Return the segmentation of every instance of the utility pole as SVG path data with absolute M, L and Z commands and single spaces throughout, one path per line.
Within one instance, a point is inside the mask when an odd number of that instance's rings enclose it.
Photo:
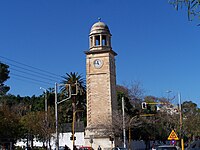
M 55 83 L 55 114 L 56 128 L 56 141 L 55 146 L 56 144 L 56 150 L 59 150 L 59 140 L 58 127 L 58 120 L 57 107 L 57 83 Z
M 48 110 L 47 101 L 47 90 L 45 88 L 41 87 L 39 88 L 43 90 L 45 95 L 44 94 L 45 102 L 45 121 L 47 121 L 47 108 Z
M 123 138 L 124 148 L 126 148 L 126 138 L 125 125 L 125 119 L 124 114 L 125 116 L 124 109 L 124 97 L 122 97 L 122 110 L 123 124 Z
M 179 104 L 179 108 L 180 120 L 180 133 L 181 145 L 181 149 L 184 150 L 184 143 L 182 131 L 182 125 L 183 127 L 182 122 L 182 113 L 181 100 L 181 95 L 182 94 L 178 93 Z

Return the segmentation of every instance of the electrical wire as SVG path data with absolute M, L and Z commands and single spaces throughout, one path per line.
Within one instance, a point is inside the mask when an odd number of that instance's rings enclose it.
M 31 79 L 22 78 L 14 75 L 10 78 L 17 80 L 21 80 L 20 81 L 33 84 L 39 86 L 37 87 L 46 86 L 44 87 L 48 86 L 52 86 L 52 83 L 51 85 L 48 83 L 49 84 L 45 83 L 40 83 L 29 80 Z
M 3 61 L 3 63 L 4 63 L 10 66 L 11 66 L 10 68 L 12 67 L 13 68 L 13 67 L 20 68 L 20 69 L 26 70 L 26 71 L 29 71 L 36 74 L 44 75 L 45 77 L 48 77 L 53 79 L 57 78 L 57 79 L 60 79 L 58 76 L 54 77 L 42 72 L 37 71 L 29 69 L 11 63 L 5 62 Z M 12 67 L 12 66 L 14 66 Z
M 30 73 L 25 71 L 20 70 L 10 67 L 12 73 L 12 70 L 16 70 L 14 71 L 25 74 L 35 76 L 33 77 L 38 77 L 49 81 L 53 81 L 56 82 L 56 81 L 49 78 L 44 77 L 37 74 Z
M 43 83 L 45 83 L 51 85 L 51 83 L 39 80 L 28 77 L 16 74 L 12 73 L 10 74 L 16 76 L 27 79 L 38 82 Z
M 14 62 L 23 66 L 25 66 L 29 68 L 30 68 L 41 71 L 42 72 L 44 72 L 52 75 L 56 77 L 59 77 L 57 76 L 61 77 L 61 76 L 47 71 L 34 67 L 26 64 L 24 64 L 20 62 L 18 62 L 14 60 L 1 56 L 0 57 L 1 58 L 2 58 L 9 61 Z
M 38 68 L 18 62 L 2 56 L 0 56 L 0 58 L 3 58 L 4 60 L 4 61 L 0 60 L 0 62 L 1 62 L 8 65 L 9 66 L 10 74 L 13 78 L 14 79 L 20 80 L 26 82 L 33 83 L 41 86 L 41 84 L 51 86 L 58 80 L 60 81 L 62 77 L 63 76 L 57 75 L 55 74 Z M 5 61 L 6 59 L 8 61 Z

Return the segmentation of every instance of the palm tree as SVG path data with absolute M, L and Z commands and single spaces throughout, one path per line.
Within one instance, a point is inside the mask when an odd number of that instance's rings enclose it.
M 72 94 L 71 99 L 68 100 L 67 103 L 68 108 L 67 109 L 68 113 L 70 111 L 72 111 L 72 115 L 76 110 L 86 110 L 86 90 L 85 79 L 81 76 L 83 75 L 76 73 L 78 72 L 69 72 L 71 73 L 66 73 L 66 76 L 62 76 L 63 78 L 62 82 L 60 83 L 67 85 L 65 84 L 70 84 L 71 88 L 71 92 Z M 61 89 L 61 93 L 64 95 L 69 94 L 69 86 L 62 86 Z M 78 93 L 76 93 L 76 85 L 78 88 Z M 79 117 L 78 119 L 80 119 Z

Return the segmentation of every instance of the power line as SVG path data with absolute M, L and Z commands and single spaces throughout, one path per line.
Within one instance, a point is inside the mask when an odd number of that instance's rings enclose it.
M 36 68 L 29 65 L 24 64 L 7 58 L 2 56 L 0 56 L 2 58 L 18 64 L 20 65 L 17 65 L 12 63 L 6 62 L 2 62 L 9 65 L 10 66 L 9 69 L 10 67 L 10 72 L 13 73 L 13 70 L 19 73 L 15 73 L 15 75 L 21 76 L 21 78 L 31 79 L 37 81 L 38 79 L 42 79 L 39 81 L 44 80 L 57 82 L 57 80 L 61 80 L 60 76 L 57 75 L 41 69 Z M 36 77 L 38 78 L 37 79 L 32 79 L 34 78 Z M 20 74 L 22 73 L 23 75 Z M 53 76 L 51 75 L 53 74 Z M 46 81 L 42 81 L 44 82 Z
M 11 78 L 11 79 L 20 80 L 20 81 L 33 84 L 38 85 L 38 87 L 45 86 L 49 86 L 50 84 L 43 83 L 41 83 L 35 82 L 29 79 L 23 78 L 22 80 L 22 77 L 20 77 L 13 75 Z M 50 86 L 54 85 L 55 84 L 51 84 L 52 85 Z
M 8 67 L 10 68 L 10 74 L 13 75 L 23 78 L 25 78 L 27 81 L 28 79 L 32 81 L 34 80 L 35 81 L 39 81 L 41 84 L 41 82 L 45 82 L 48 83 L 45 81 L 53 81 L 55 83 L 56 81 L 54 77 L 48 75 L 32 70 L 24 68 L 20 66 L 15 66 L 17 65 L 12 64 L 12 67 Z M 15 73 L 13 73 L 13 70 L 15 70 Z M 9 65 L 10 65 L 10 63 L 6 63 Z M 31 74 L 31 78 L 30 76 Z M 15 69 L 16 68 L 18 69 Z M 17 72 L 19 73 L 16 73 Z M 35 79 L 36 78 L 38 79 Z M 39 79 L 41 80 L 38 80 Z
M 49 82 L 47 82 L 35 79 L 28 77 L 24 76 L 11 73 L 12 75 L 16 76 L 30 80 L 42 83 L 47 83 L 45 84 L 53 85 Z
M 23 66 L 25 66 L 29 68 L 31 68 L 35 70 L 36 70 L 50 74 L 55 77 L 58 78 L 59 77 L 63 77 L 54 73 L 49 72 L 35 67 L 25 64 L 24 64 L 20 62 L 18 62 L 14 60 L 1 56 L 0 57 L 1 58 L 2 58 L 9 61 L 19 64 Z M 28 69 L 26 70 L 33 71 L 29 69 Z M 13 65 L 13 64 L 12 63 L 12 65 Z M 15 66 L 16 66 L 16 65 L 15 64 Z
M 30 84 L 35 84 L 39 86 L 45 85 L 46 86 L 52 87 L 56 81 L 57 80 L 61 80 L 62 76 L 46 71 L 43 70 L 35 67 L 18 62 L 2 56 L 0 56 L 0 58 L 3 58 L 3 62 L 1 59 L 0 62 L 7 64 L 8 65 L 9 65 L 10 74 L 12 79 L 20 80 L 26 82 L 27 82 Z
M 31 76 L 38 77 L 49 81 L 53 81 L 56 82 L 56 81 L 49 78 L 47 78 L 36 74 L 30 73 L 29 72 L 25 72 L 25 71 L 20 70 L 10 67 L 11 70 L 14 70 L 20 73 L 24 73 L 25 74 L 31 75 Z M 11 71 L 11 72 L 13 72 Z

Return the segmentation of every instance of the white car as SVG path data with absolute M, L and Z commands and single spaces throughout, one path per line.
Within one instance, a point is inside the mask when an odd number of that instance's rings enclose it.
M 158 150 L 179 150 L 176 146 L 172 145 L 162 145 L 160 146 L 159 146 L 155 149 Z

